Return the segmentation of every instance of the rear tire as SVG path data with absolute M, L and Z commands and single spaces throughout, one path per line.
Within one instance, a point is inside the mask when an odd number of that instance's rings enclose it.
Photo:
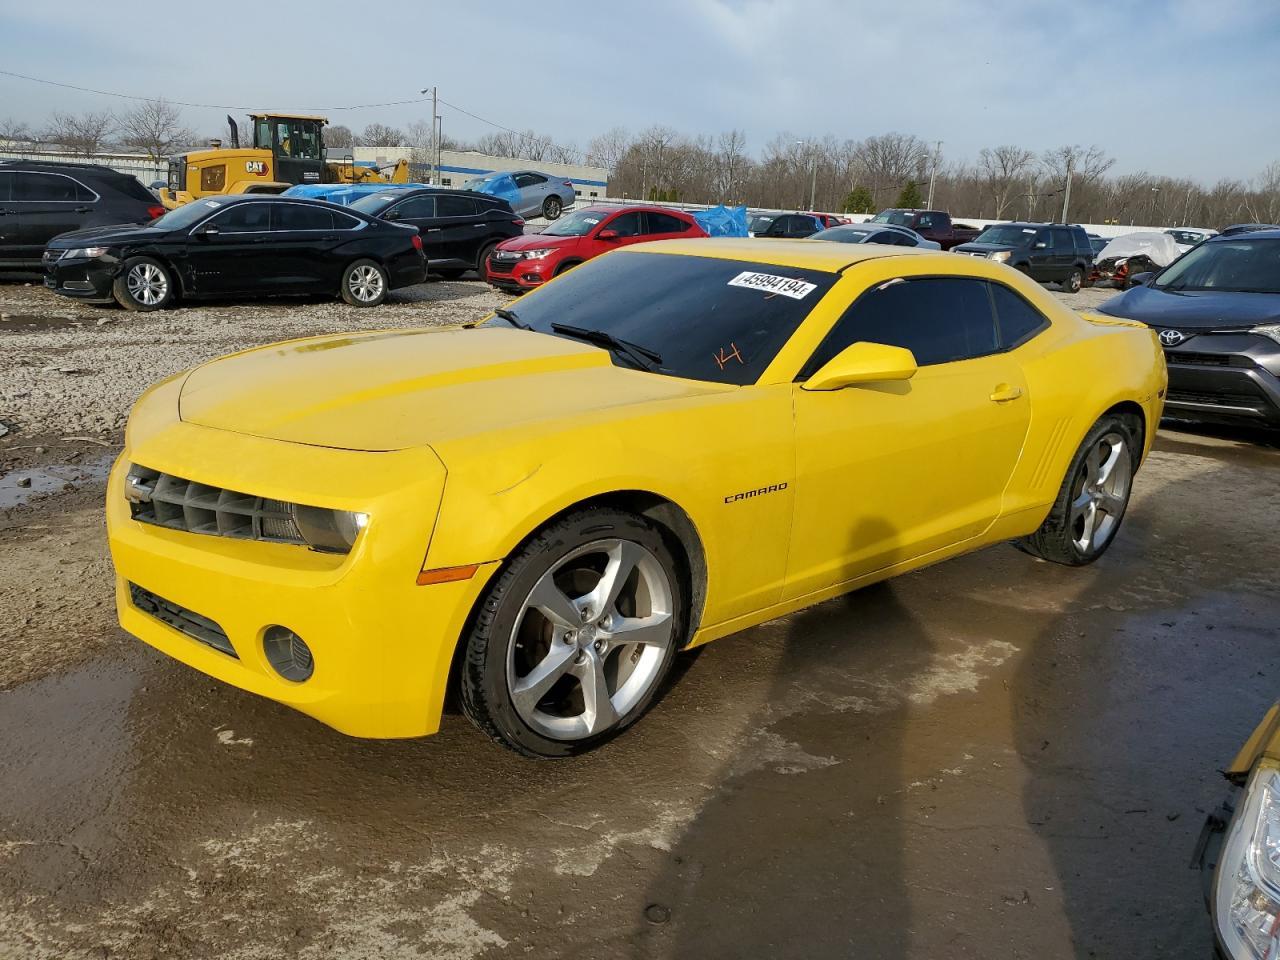
M 168 269 L 159 261 L 149 257 L 133 257 L 126 261 L 120 274 L 113 282 L 112 291 L 114 298 L 121 306 L 130 311 L 147 312 L 161 309 L 169 305 L 174 298 L 174 283 Z
M 1061 282 L 1061 288 L 1064 292 L 1074 294 L 1079 292 L 1083 285 L 1084 281 L 1084 271 L 1078 267 L 1074 267 L 1066 279 Z
M 619 735 L 652 705 L 687 634 L 687 609 L 680 569 L 659 528 L 641 516 L 606 507 L 576 511 L 544 528 L 515 554 L 480 601 L 465 646 L 459 681 L 463 711 L 478 728 L 500 744 L 531 758 L 562 758 L 586 752 Z
M 556 220 L 560 217 L 562 210 L 562 201 L 557 197 L 552 196 L 545 199 L 542 210 L 543 216 L 547 220 L 552 221 Z
M 350 305 L 358 307 L 370 307 L 379 305 L 384 301 L 388 290 L 388 279 L 385 269 L 378 263 L 370 259 L 359 259 L 350 264 L 343 270 L 340 294 L 343 300 Z
M 1090 429 L 1071 461 L 1057 497 L 1047 517 L 1033 534 L 1015 541 L 1014 545 L 1028 554 L 1063 565 L 1082 566 L 1094 562 L 1109 548 L 1119 530 L 1131 495 L 1133 478 L 1141 452 L 1141 442 L 1131 418 L 1107 413 Z
M 481 279 L 486 279 L 487 262 L 492 255 L 497 246 L 497 242 L 492 242 L 485 245 L 480 251 L 475 268 L 477 273 Z

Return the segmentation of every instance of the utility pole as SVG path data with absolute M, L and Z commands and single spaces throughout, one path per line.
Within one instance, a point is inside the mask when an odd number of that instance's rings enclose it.
M 816 201 L 816 165 L 817 153 L 815 145 L 811 152 L 811 186 L 809 210 L 811 211 L 815 209 Z
M 931 210 L 934 208 L 934 195 L 937 169 L 941 151 L 942 141 L 937 141 L 932 163 L 927 202 L 926 207 Z
M 434 87 L 421 89 L 420 94 L 424 95 L 430 91 L 432 98 L 432 111 L 431 134 L 432 139 L 429 163 L 429 182 L 436 186 L 440 186 L 439 180 L 440 152 L 440 137 L 439 132 L 441 118 L 438 111 L 438 87 Z
M 435 133 L 435 146 L 434 159 L 437 176 L 440 182 L 435 185 L 442 186 L 442 160 L 441 156 L 442 152 L 443 133 L 442 129 L 443 117 L 438 115 L 435 119 L 433 126 Z
M 1065 224 L 1067 221 L 1071 192 L 1074 157 L 1068 157 L 1067 161 L 1065 191 L 1062 212 L 1061 222 Z

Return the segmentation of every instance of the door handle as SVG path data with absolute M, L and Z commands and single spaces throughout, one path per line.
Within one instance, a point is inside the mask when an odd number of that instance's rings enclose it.
M 428 233 L 441 232 L 443 228 L 427 228 L 424 232 Z
M 1009 384 L 1003 383 L 998 385 L 991 394 L 989 399 L 994 402 L 1001 403 L 1012 401 L 1022 396 L 1023 392 L 1021 388 Z
M 82 214 L 92 212 L 92 208 L 82 206 L 74 208 L 74 212 Z

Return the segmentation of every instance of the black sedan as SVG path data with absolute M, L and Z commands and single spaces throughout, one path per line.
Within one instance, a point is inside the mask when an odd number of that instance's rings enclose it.
M 1135 276 L 1136 286 L 1098 308 L 1106 314 L 1140 321 L 1155 329 L 1164 348 L 1169 374 L 1166 414 L 1179 419 L 1280 426 L 1280 229 L 1209 238 L 1157 274 Z
M 201 199 L 176 209 L 145 226 L 124 225 L 63 233 L 49 242 L 44 255 L 46 287 L 62 295 L 93 302 L 118 302 L 127 309 L 144 311 L 164 308 L 177 298 L 198 299 L 243 295 L 336 294 L 353 306 L 374 306 L 382 302 L 389 290 L 424 282 L 427 271 L 422 241 L 416 228 L 374 219 L 350 209 L 318 201 L 259 195 L 235 195 Z
M 371 194 L 353 202 L 350 208 L 375 218 L 416 227 L 422 236 L 430 272 L 449 279 L 456 279 L 469 270 L 483 271 L 483 265 L 497 245 L 507 239 L 522 235 L 524 223 L 505 199 L 469 191 L 426 188 L 419 190 L 399 190 Z

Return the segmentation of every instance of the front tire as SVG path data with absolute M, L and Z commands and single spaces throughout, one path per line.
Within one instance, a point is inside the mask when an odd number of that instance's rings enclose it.
M 562 211 L 562 201 L 557 197 L 552 196 L 545 199 L 543 206 L 543 217 L 549 221 L 557 220 L 560 216 Z
M 1094 562 L 1110 547 L 1122 522 L 1131 494 L 1133 478 L 1142 446 L 1130 419 L 1109 413 L 1098 420 L 1086 436 L 1072 460 L 1050 513 L 1036 532 L 1015 542 L 1016 547 L 1036 557 L 1065 565 L 1082 566 Z
M 497 742 L 530 758 L 562 758 L 585 752 L 611 740 L 637 720 L 652 704 L 687 633 L 686 601 L 677 561 L 659 529 L 644 517 L 612 509 L 595 508 L 575 512 L 543 529 L 515 555 L 483 598 L 467 638 L 460 678 L 462 707 L 471 722 Z
M 358 307 L 370 307 L 380 305 L 385 299 L 388 289 L 388 279 L 385 269 L 378 263 L 370 259 L 363 259 L 352 262 L 344 269 L 340 292 L 343 300 L 350 305 Z
M 169 305 L 174 297 L 174 282 L 166 267 L 157 260 L 149 257 L 135 257 L 127 260 L 119 276 L 114 280 L 112 290 L 114 298 L 124 308 L 131 311 L 147 312 L 161 309 Z
M 1075 294 L 1079 292 L 1083 285 L 1084 281 L 1084 272 L 1080 267 L 1074 267 L 1068 277 L 1061 282 L 1061 287 L 1064 292 Z

